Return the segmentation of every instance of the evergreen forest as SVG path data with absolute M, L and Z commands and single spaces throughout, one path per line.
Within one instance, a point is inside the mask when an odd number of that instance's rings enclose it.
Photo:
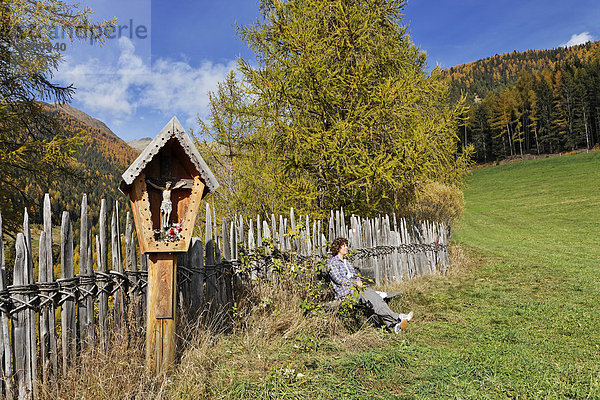
M 591 149 L 600 147 L 600 40 L 567 48 L 559 48 L 548 50 L 530 50 L 499 55 L 443 70 L 443 75 L 451 86 L 451 97 L 456 101 L 462 97 L 466 98 L 469 109 L 464 114 L 458 134 L 464 147 L 469 144 L 475 146 L 473 156 L 476 162 L 485 163 L 512 157 L 523 157 L 527 154 L 537 155 L 575 151 L 579 149 Z

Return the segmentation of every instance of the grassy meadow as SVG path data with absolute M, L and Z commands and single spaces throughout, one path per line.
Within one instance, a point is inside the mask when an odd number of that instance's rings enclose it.
M 474 171 L 469 178 L 464 216 L 453 232 L 455 269 L 447 276 L 426 277 L 401 285 L 406 295 L 394 303 L 395 308 L 403 310 L 414 309 L 416 318 L 407 331 L 397 336 L 366 327 L 354 333 L 334 334 L 307 326 L 282 336 L 225 340 L 214 348 L 215 365 L 209 383 L 203 382 L 204 394 L 217 398 L 369 399 L 454 398 L 496 399 L 507 398 L 537 399 L 542 398 L 600 398 L 600 215 L 600 167 L 600 152 L 507 164 Z M 170 397 L 185 398 L 191 393 L 190 379 L 179 373 L 166 391 Z
M 403 283 L 399 288 L 406 294 L 393 302 L 392 307 L 400 311 L 415 310 L 414 321 L 405 332 L 395 335 L 365 324 L 351 330 L 339 316 L 325 313 L 305 319 L 297 308 L 280 309 L 247 319 L 245 329 L 235 334 L 215 336 L 205 332 L 190 342 L 175 373 L 166 380 L 129 379 L 118 370 L 104 372 L 82 385 L 74 372 L 72 390 L 62 396 L 74 398 L 148 397 L 187 399 L 459 399 L 600 399 L 600 217 L 600 152 L 594 153 L 519 162 L 476 170 L 469 177 L 464 218 L 454 227 L 452 254 L 454 265 L 448 276 L 431 276 Z M 85 368 L 93 377 L 95 369 L 113 364 L 95 356 Z M 127 363 L 130 370 L 143 371 L 142 355 Z

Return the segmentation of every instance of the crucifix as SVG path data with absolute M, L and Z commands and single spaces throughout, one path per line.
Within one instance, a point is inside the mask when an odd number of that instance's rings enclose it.
M 167 230 L 171 227 L 170 219 L 173 208 L 171 197 L 171 191 L 179 189 L 192 189 L 194 182 L 190 179 L 182 179 L 178 180 L 174 179 L 167 180 L 161 179 L 154 179 L 150 178 L 145 180 L 147 184 L 156 189 L 162 191 L 162 201 L 160 207 L 161 218 L 160 219 L 160 226 L 162 230 Z
M 146 362 L 149 369 L 156 374 L 163 372 L 172 367 L 175 361 L 175 345 L 177 254 L 188 250 L 200 202 L 204 195 L 217 189 L 219 184 L 177 119 L 173 118 L 150 143 L 124 174 L 120 187 L 122 192 L 129 195 L 141 253 L 149 255 L 147 297 Z

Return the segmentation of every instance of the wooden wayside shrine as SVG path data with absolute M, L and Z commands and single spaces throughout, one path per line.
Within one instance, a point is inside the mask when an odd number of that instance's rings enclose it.
M 149 254 L 147 300 L 147 317 L 146 350 L 147 366 L 156 373 L 167 370 L 175 361 L 175 309 L 177 253 L 187 252 L 191 242 L 194 225 L 202 198 L 207 194 L 217 189 L 219 185 L 212 173 L 176 117 L 173 117 L 133 163 L 123 174 L 120 188 L 123 193 L 129 196 L 141 253 Z

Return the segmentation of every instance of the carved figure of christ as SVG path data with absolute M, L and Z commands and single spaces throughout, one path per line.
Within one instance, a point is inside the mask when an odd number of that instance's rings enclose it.
M 146 182 L 155 189 L 162 191 L 162 200 L 160 208 L 161 215 L 160 222 L 161 229 L 165 230 L 169 228 L 169 223 L 173 207 L 171 199 L 171 192 L 174 190 L 184 188 L 191 188 L 193 185 L 193 180 L 187 179 L 172 180 L 152 179 L 147 179 Z M 160 184 L 164 182 L 164 187 Z

